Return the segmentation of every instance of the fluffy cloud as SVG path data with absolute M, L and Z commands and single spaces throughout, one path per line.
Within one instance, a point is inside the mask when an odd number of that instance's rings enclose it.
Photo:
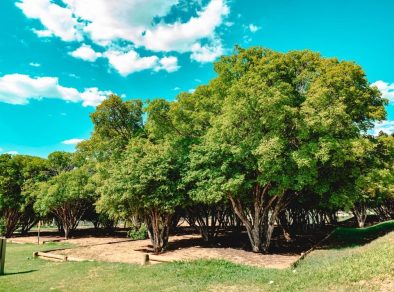
M 372 86 L 376 86 L 381 92 L 382 93 L 382 97 L 386 98 L 390 101 L 389 102 L 394 104 L 394 83 L 388 84 L 390 83 L 385 82 L 380 80 L 370 85 Z
M 375 123 L 375 127 L 372 130 L 372 134 L 376 136 L 377 134 L 378 136 L 379 132 L 383 132 L 387 134 L 389 134 L 394 133 L 394 121 L 386 120 L 387 121 L 383 121 Z
M 160 18 L 166 16 L 174 5 L 178 4 L 179 0 L 123 0 L 119 1 L 97 0 L 62 0 L 76 17 L 88 21 L 82 30 L 90 36 L 94 42 L 105 44 L 117 39 L 129 40 L 133 42 L 141 36 L 146 29 L 152 25 L 154 18 Z
M 157 69 L 160 70 L 164 70 L 168 72 L 173 72 L 177 71 L 180 67 L 179 65 L 178 67 L 178 60 L 177 58 L 173 56 L 168 56 L 170 57 L 164 57 L 160 59 L 159 64 L 160 64 Z
M 83 139 L 74 138 L 70 139 L 67 140 L 63 141 L 62 140 L 62 144 L 67 145 L 75 145 L 85 140 Z
M 229 8 L 225 0 L 210 0 L 206 6 L 202 6 L 200 1 L 194 1 L 198 8 L 194 16 L 185 21 L 177 20 L 169 23 L 165 21 L 173 11 L 184 6 L 180 0 L 122 0 L 118 1 L 98 0 L 60 0 L 56 3 L 49 0 L 19 0 L 16 4 L 27 17 L 39 20 L 45 29 L 33 30 L 40 37 L 58 36 L 64 41 L 82 41 L 85 37 L 93 42 L 104 47 L 109 62 L 120 74 L 125 75 L 147 69 L 173 71 L 179 68 L 175 57 L 165 57 L 160 59 L 158 56 L 140 57 L 136 49 L 142 47 L 153 52 L 168 52 L 191 53 L 191 58 L 199 62 L 208 62 L 212 61 L 223 52 L 221 41 L 215 30 L 222 25 L 226 25 L 225 17 L 229 14 Z M 83 45 L 71 54 L 72 56 L 93 62 L 101 55 L 88 46 Z M 132 44 L 135 49 L 126 53 L 114 52 L 110 49 L 120 40 L 127 43 L 126 47 Z M 127 61 L 131 60 L 131 64 L 121 64 L 121 61 Z
M 102 56 L 102 54 L 94 51 L 91 46 L 83 44 L 83 45 L 74 51 L 70 53 L 70 55 L 76 58 L 79 58 L 86 61 L 92 62 L 96 61 L 96 59 Z
M 187 23 L 176 22 L 172 24 L 160 24 L 151 29 L 147 29 L 144 35 L 134 41 L 139 45 L 143 45 L 148 49 L 155 51 L 166 51 L 189 52 L 198 40 L 206 38 L 215 39 L 214 32 L 217 27 L 222 24 L 223 18 L 225 16 L 229 13 L 229 9 L 223 0 L 212 0 L 203 11 L 197 13 L 197 17 L 192 17 Z
M 141 57 L 135 50 L 131 50 L 127 52 L 113 51 L 109 51 L 104 54 L 108 59 L 108 60 L 112 67 L 118 71 L 122 76 L 126 76 L 132 73 L 148 69 L 151 69 L 156 67 L 159 58 L 157 56 Z
M 257 26 L 253 24 L 249 24 L 248 29 L 249 27 L 249 30 L 253 33 L 258 32 L 256 31 L 260 30 L 260 27 Z
M 168 72 L 173 72 L 179 69 L 178 62 L 177 58 L 172 56 L 168 57 L 164 57 L 160 59 L 156 56 L 141 57 L 135 50 L 131 49 L 130 51 L 124 52 L 116 50 L 111 50 L 107 51 L 104 55 L 108 60 L 111 66 L 123 76 L 126 76 L 132 73 L 141 71 L 149 69 L 156 71 L 164 70 Z
M 218 44 L 214 46 L 210 46 L 206 45 L 202 46 L 198 43 L 197 43 L 192 46 L 191 51 L 192 49 L 192 53 L 190 57 L 191 59 L 202 63 L 211 62 L 215 60 L 218 57 L 223 54 L 223 50 L 222 45 Z
M 52 34 L 59 37 L 64 41 L 82 40 L 82 36 L 79 29 L 80 25 L 70 9 L 66 7 L 62 7 L 48 0 L 22 0 L 16 3 L 16 6 L 20 8 L 27 17 L 39 20 L 45 28 L 45 30 L 35 30 L 35 33 L 40 36 L 45 37 L 49 36 Z
M 38 77 L 34 78 L 27 75 L 19 74 L 11 74 L 0 77 L 0 102 L 23 105 L 28 103 L 32 99 L 54 98 L 72 102 L 82 102 L 83 106 L 96 106 L 108 96 L 112 92 L 106 91 L 101 91 L 96 88 L 88 88 L 81 92 L 74 88 L 61 86 L 59 83 L 58 78 L 52 77 Z

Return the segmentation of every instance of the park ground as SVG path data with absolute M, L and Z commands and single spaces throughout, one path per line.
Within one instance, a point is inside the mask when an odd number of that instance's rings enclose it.
M 223 260 L 203 260 L 181 261 L 145 266 L 140 266 L 135 264 L 92 261 L 82 262 L 55 262 L 32 258 L 33 251 L 73 247 L 76 243 L 52 243 L 38 246 L 33 244 L 8 244 L 7 249 L 6 275 L 0 277 L 0 291 L 106 291 L 231 291 L 390 291 L 394 291 L 394 220 L 361 229 L 338 227 L 329 240 L 319 248 L 311 253 L 296 266 L 283 269 L 259 268 L 254 266 L 238 264 Z

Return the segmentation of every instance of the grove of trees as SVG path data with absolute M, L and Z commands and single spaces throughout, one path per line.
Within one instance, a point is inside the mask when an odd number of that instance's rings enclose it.
M 47 159 L 20 155 L 0 154 L 0 231 L 9 238 L 18 228 L 25 233 L 41 219 L 53 218 L 67 239 L 74 232 L 80 220 L 88 220 L 107 227 L 121 221 L 145 224 L 155 252 L 160 253 L 166 249 L 169 237 L 180 219 L 184 219 L 209 242 L 226 230 L 247 233 L 251 249 L 255 252 L 269 252 L 274 228 L 281 227 L 287 239 L 311 226 L 336 223 L 336 215 L 339 210 L 352 211 L 359 226 L 363 227 L 368 213 L 375 213 L 381 220 L 394 219 L 394 136 L 381 133 L 375 137 L 371 132 L 375 122 L 385 119 L 387 102 L 376 87 L 371 87 L 361 67 L 355 63 L 324 57 L 310 51 L 296 51 L 281 53 L 257 47 L 246 49 L 236 47 L 234 55 L 222 57 L 214 66 L 217 76 L 206 85 L 200 85 L 193 93 L 181 92 L 174 101 L 156 99 L 145 103 L 140 100 L 123 101 L 119 96 L 112 95 L 102 102 L 90 116 L 95 128 L 90 138 L 80 143 L 75 153 L 57 152 L 50 154 Z

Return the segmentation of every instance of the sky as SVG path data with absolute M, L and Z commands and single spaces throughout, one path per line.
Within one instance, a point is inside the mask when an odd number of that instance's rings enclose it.
M 387 120 L 376 125 L 374 131 L 394 132 L 394 23 L 392 19 L 394 1 L 390 0 L 270 0 L 116 0 L 0 0 L 0 153 L 19 153 L 45 157 L 56 150 L 73 151 L 78 142 L 89 137 L 93 129 L 89 115 L 102 100 L 112 92 L 126 100 L 136 98 L 148 99 L 159 98 L 174 100 L 178 92 L 189 91 L 215 77 L 213 62 L 222 55 L 231 54 L 236 43 L 242 47 L 261 46 L 283 52 L 293 50 L 308 49 L 319 52 L 326 57 L 333 57 L 356 62 L 362 66 L 371 85 L 376 85 L 390 102 L 387 108 Z

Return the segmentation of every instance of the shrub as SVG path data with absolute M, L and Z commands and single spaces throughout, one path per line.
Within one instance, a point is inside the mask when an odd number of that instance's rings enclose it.
M 147 228 L 143 223 L 140 227 L 135 226 L 131 228 L 128 232 L 128 237 L 134 240 L 142 240 L 147 238 L 148 237 L 148 233 Z

